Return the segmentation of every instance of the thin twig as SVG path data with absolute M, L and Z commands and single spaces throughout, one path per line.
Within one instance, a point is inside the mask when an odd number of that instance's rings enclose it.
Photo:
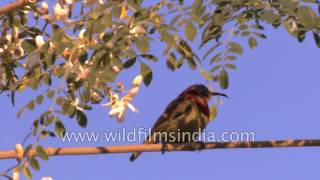
M 27 5 L 32 4 L 37 2 L 37 0 L 18 0 L 15 2 L 11 3 L 4 6 L 0 7 L 0 16 L 4 14 L 8 13 L 12 11 L 23 7 Z
M 171 144 L 167 144 L 167 151 L 194 151 L 198 150 L 219 149 L 249 148 L 273 148 L 296 147 L 305 147 L 320 146 L 320 139 L 311 140 L 307 139 L 305 140 L 288 140 L 266 141 L 244 142 L 227 142 L 205 143 L 191 143 Z M 48 156 L 78 155 L 103 154 L 125 153 L 138 152 L 160 152 L 164 149 L 162 144 L 143 144 L 141 145 L 126 145 L 118 146 L 96 147 L 48 147 L 44 149 Z M 16 158 L 17 156 L 16 152 L 13 150 L 9 151 L 0 151 L 0 159 L 9 159 Z M 35 149 L 30 150 L 27 156 L 37 156 Z

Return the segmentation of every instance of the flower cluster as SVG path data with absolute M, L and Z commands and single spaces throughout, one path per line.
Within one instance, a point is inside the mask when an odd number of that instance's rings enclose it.
M 111 98 L 110 102 L 106 104 L 102 104 L 102 106 L 105 106 L 110 107 L 109 116 L 114 117 L 119 121 L 122 122 L 124 119 L 125 112 L 128 107 L 132 112 L 138 112 L 136 108 L 131 104 L 132 99 L 136 96 L 139 90 L 142 83 L 142 79 L 143 79 L 141 75 L 137 75 L 132 82 L 132 86 L 131 88 L 126 95 L 125 95 L 120 99 L 118 94 L 110 94 Z

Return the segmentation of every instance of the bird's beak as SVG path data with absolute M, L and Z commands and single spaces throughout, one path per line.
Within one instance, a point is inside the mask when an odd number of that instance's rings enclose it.
M 210 91 L 211 96 L 223 96 L 227 98 L 230 98 L 225 94 L 217 92 L 214 92 Z

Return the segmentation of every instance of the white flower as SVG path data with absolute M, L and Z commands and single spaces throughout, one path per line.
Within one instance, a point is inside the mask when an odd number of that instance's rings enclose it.
M 12 39 L 12 38 L 11 34 L 6 34 L 6 38 L 10 43 Z
M 15 168 L 13 171 L 13 173 L 12 180 L 19 180 L 20 178 L 20 172 L 19 168 Z
M 42 2 L 41 7 L 44 9 L 48 10 L 48 4 L 46 2 Z
M 109 116 L 114 117 L 118 119 L 118 121 L 123 122 L 126 109 L 128 108 L 133 112 L 138 112 L 138 110 L 129 102 L 124 98 L 121 99 L 121 100 L 117 102 L 113 105 L 111 105 L 111 110 L 109 112 Z
M 142 83 L 142 79 L 143 79 L 141 75 L 137 75 L 132 82 L 132 87 L 128 92 L 126 95 L 124 95 L 120 100 L 119 97 L 117 94 L 110 94 L 111 98 L 110 102 L 105 104 L 100 104 L 103 106 L 105 106 L 110 107 L 109 116 L 114 117 L 119 121 L 122 122 L 124 119 L 125 112 L 128 107 L 132 112 L 134 112 L 138 113 L 138 111 L 131 103 L 132 99 L 136 96 L 140 88 L 140 86 Z
M 53 11 L 53 17 L 57 20 L 64 20 L 64 21 L 68 19 L 69 9 L 67 6 L 62 6 L 58 3 L 54 6 Z
M 135 26 L 131 29 L 130 29 L 129 33 L 135 35 L 137 38 L 138 35 L 145 34 L 146 31 L 145 30 L 142 26 L 138 25 L 136 26 Z
M 127 104 L 129 109 L 133 112 L 139 113 L 138 112 L 138 110 L 130 103 Z
M 69 5 L 73 4 L 74 2 L 74 0 L 66 0 L 65 2 Z
M 51 177 L 43 177 L 39 180 L 53 180 L 53 178 Z
M 109 116 L 111 116 L 116 117 L 121 123 L 124 119 L 124 113 L 126 109 L 126 105 L 124 101 L 119 101 L 121 102 L 116 103 L 116 105 L 112 107 L 112 108 L 109 112 Z
M 43 46 L 45 43 L 45 42 L 42 36 L 41 35 L 37 35 L 35 39 L 37 47 L 39 48 Z

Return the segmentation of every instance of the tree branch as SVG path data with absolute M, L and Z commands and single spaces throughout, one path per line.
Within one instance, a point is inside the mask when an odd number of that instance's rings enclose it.
M 23 7 L 27 5 L 32 4 L 37 2 L 37 0 L 18 0 L 15 2 L 11 3 L 4 6 L 0 7 L 0 16 L 9 12 Z
M 270 148 L 293 147 L 303 147 L 320 146 L 320 139 L 315 140 L 287 140 L 267 141 L 245 142 L 227 142 L 205 143 L 191 143 L 171 144 L 167 144 L 167 151 L 192 151 L 208 149 L 222 149 L 245 148 Z M 54 147 L 50 147 L 44 148 L 48 156 L 76 155 L 102 154 L 124 153 L 139 152 L 153 152 L 157 151 L 159 152 L 163 150 L 163 145 L 159 144 L 143 144 L 139 145 L 123 145 L 119 146 L 99 147 L 60 147 L 56 148 Z M 10 159 L 18 157 L 17 153 L 13 150 L 9 151 L 0 151 L 0 159 Z M 26 156 L 37 156 L 36 152 L 33 148 Z

